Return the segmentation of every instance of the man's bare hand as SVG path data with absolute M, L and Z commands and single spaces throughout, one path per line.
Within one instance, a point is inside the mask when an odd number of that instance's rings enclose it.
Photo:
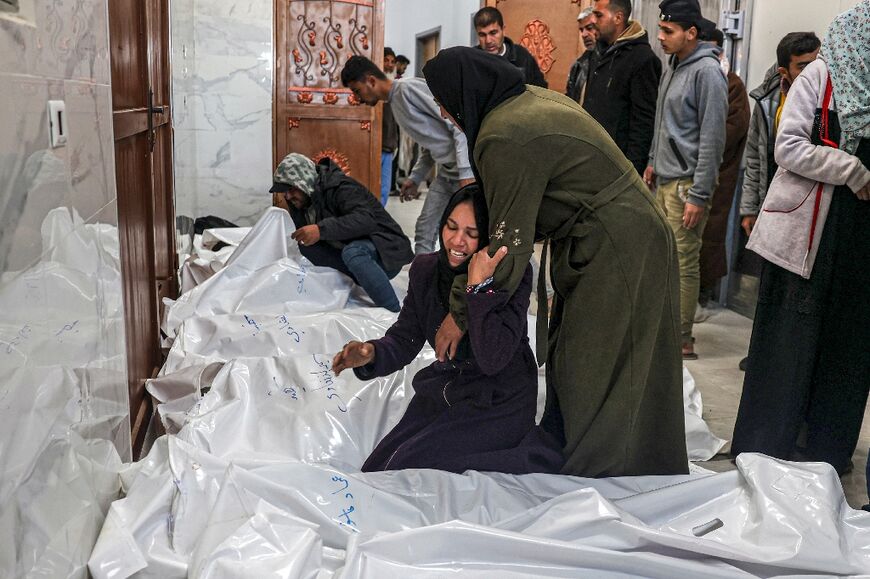
M 694 229 L 699 224 L 705 209 L 704 207 L 695 205 L 687 202 L 685 206 L 683 218 L 683 226 L 687 229 Z
M 352 341 L 345 345 L 341 352 L 337 353 L 334 357 L 332 363 L 332 370 L 337 377 L 345 369 L 364 366 L 372 362 L 375 356 L 375 347 L 369 342 L 364 343 L 356 341 Z
M 643 176 L 643 180 L 647 187 L 652 191 L 654 187 L 656 176 L 652 166 L 647 166 L 644 172 Z
M 864 187 L 855 192 L 856 196 L 861 200 L 870 201 L 870 181 Z
M 460 179 L 459 184 L 460 188 L 475 183 L 475 179 L 474 178 L 470 178 L 468 179 Z
M 436 357 L 440 362 L 444 362 L 455 357 L 458 346 L 464 334 L 457 325 L 452 315 L 448 313 L 437 332 L 435 340 L 435 347 Z
M 291 238 L 297 241 L 300 245 L 309 246 L 316 244 L 320 239 L 320 230 L 318 225 L 314 224 L 304 226 L 298 229 L 291 234 Z
M 407 179 L 403 184 L 400 193 L 400 202 L 410 201 L 414 200 L 419 199 L 420 193 L 418 190 L 418 184 L 411 180 L 412 179 Z
M 757 220 L 757 215 L 748 215 L 743 217 L 741 224 L 742 227 L 747 236 L 749 236 L 754 228 Z

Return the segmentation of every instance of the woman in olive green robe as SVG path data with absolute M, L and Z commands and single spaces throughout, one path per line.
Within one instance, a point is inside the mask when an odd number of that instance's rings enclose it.
M 441 51 L 422 71 L 441 108 L 466 134 L 476 175 L 483 189 L 489 211 L 490 253 L 505 245 L 509 252 L 497 267 L 490 289 L 512 293 L 519 284 L 537 240 L 546 240 L 552 253 L 551 276 L 555 297 L 547 334 L 546 306 L 539 308 L 538 363 L 547 362 L 547 403 L 542 426 L 562 440 L 566 463 L 563 473 L 584 476 L 660 475 L 687 473 L 680 347 L 678 265 L 673 234 L 653 199 L 631 164 L 604 131 L 575 101 L 554 92 L 522 84 L 521 74 L 507 60 L 472 49 L 458 47 Z M 452 302 L 451 315 L 460 330 L 464 329 L 463 299 Z M 457 280 L 453 295 L 466 291 L 464 281 Z

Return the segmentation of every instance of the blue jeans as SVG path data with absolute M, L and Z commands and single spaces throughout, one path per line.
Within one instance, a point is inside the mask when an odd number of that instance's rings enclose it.
M 386 206 L 388 200 L 391 187 L 392 173 L 392 168 L 394 153 L 382 151 L 381 158 L 381 200 L 382 206 Z
M 400 271 L 386 272 L 374 245 L 369 239 L 362 239 L 351 242 L 342 249 L 341 256 L 343 262 L 358 284 L 364 289 L 375 304 L 395 313 L 400 311 L 400 304 L 393 288 L 389 280 L 395 277 Z
M 451 197 L 455 191 L 459 189 L 459 181 L 451 181 L 439 175 L 430 185 L 415 227 L 415 245 L 414 249 L 415 255 L 434 252 L 439 238 L 438 226 L 443 213 L 448 204 Z

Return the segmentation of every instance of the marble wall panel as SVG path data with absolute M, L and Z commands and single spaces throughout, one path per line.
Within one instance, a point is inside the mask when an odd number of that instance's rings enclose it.
M 36 20 L 32 26 L 0 18 L 0 71 L 8 73 L 30 74 L 50 78 L 85 80 L 105 84 L 110 83 L 107 0 L 36 0 Z
M 0 74 L 0 101 L 6 104 L 2 112 L 4 131 L 0 131 L 0 224 L 0 271 L 21 270 L 38 260 L 43 249 L 40 234 L 41 225 L 48 212 L 67 201 L 69 188 L 69 148 L 49 149 L 46 101 L 63 97 L 63 82 L 34 77 Z
M 271 201 L 265 193 L 271 184 L 272 116 L 272 2 L 264 0 L 241 2 L 226 0 L 207 2 L 196 0 L 180 0 L 172 6 L 173 44 L 177 60 L 173 72 L 173 93 L 175 144 L 176 207 L 178 213 L 192 216 L 217 215 L 241 225 L 251 225 Z

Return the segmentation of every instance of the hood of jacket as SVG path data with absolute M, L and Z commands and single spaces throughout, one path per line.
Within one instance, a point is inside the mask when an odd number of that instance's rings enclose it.
M 778 65 L 774 64 L 769 68 L 765 74 L 764 79 L 760 85 L 750 92 L 749 97 L 757 101 L 770 97 L 773 92 L 781 87 L 781 78 L 778 69 Z
M 318 176 L 317 185 L 315 188 L 315 196 L 320 194 L 324 190 L 336 187 L 347 177 L 338 165 L 331 158 L 325 157 L 317 161 L 316 169 Z
M 648 35 L 646 31 L 638 21 L 630 20 L 628 26 L 610 48 L 613 48 L 619 46 L 626 46 L 639 43 L 648 43 Z
M 718 63 L 720 54 L 722 53 L 722 49 L 714 44 L 707 42 L 699 42 L 697 47 L 685 60 L 677 62 L 675 56 L 672 56 L 669 63 L 672 68 L 676 62 L 675 68 L 678 70 L 682 68 L 687 67 L 699 61 L 704 58 L 714 58 Z
M 624 49 L 630 49 L 638 45 L 649 45 L 648 34 L 640 23 L 636 21 L 630 21 L 630 25 L 614 43 L 613 45 L 607 46 L 600 41 L 597 45 L 600 53 L 602 57 L 606 57 Z

